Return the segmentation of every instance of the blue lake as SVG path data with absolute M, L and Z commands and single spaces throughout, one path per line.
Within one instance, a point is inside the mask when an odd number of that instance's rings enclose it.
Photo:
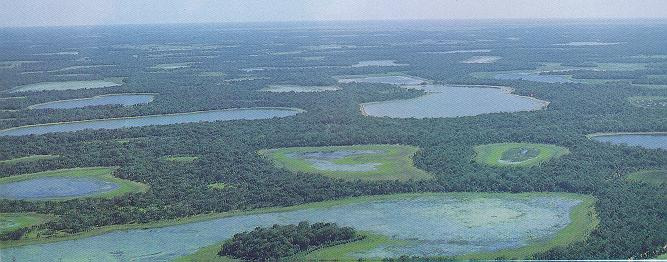
M 114 190 L 119 187 L 114 183 L 98 179 L 81 177 L 43 177 L 2 184 L 0 184 L 0 198 L 9 199 L 32 200 L 37 200 L 57 198 L 80 197 L 94 195 Z
M 404 240 L 409 244 L 388 244 L 366 251 L 352 254 L 357 257 L 397 257 L 401 255 L 435 256 L 442 255 L 459 255 L 472 252 L 478 252 L 520 247 L 536 241 L 547 241 L 570 223 L 569 212 L 582 201 L 552 194 L 524 197 L 508 194 L 490 194 L 473 196 L 462 194 L 424 194 L 394 199 L 369 199 L 326 207 L 250 215 L 241 215 L 160 228 L 118 231 L 81 239 L 8 248 L 2 250 L 4 259 L 20 261 L 167 261 L 185 255 L 191 254 L 202 247 L 214 244 L 230 237 L 239 232 L 250 230 L 258 226 L 269 226 L 273 224 L 291 224 L 306 220 L 312 222 L 332 222 Z
M 663 149 L 667 150 L 667 134 L 619 134 L 617 135 L 607 135 L 593 136 L 592 139 L 596 141 L 603 142 L 608 142 L 614 144 L 626 145 L 633 146 L 638 146 L 650 149 Z
M 419 85 L 406 87 L 423 90 L 427 92 L 425 95 L 411 99 L 394 100 L 362 104 L 363 113 L 370 116 L 382 117 L 405 118 L 429 118 L 450 117 L 471 116 L 489 113 L 527 111 L 541 109 L 547 104 L 545 101 L 510 94 L 506 89 L 474 86 Z
M 242 119 L 247 120 L 265 119 L 292 116 L 305 111 L 302 110 L 287 108 L 250 108 L 246 109 L 237 109 L 206 111 L 187 113 L 160 115 L 107 119 L 91 120 L 35 125 L 12 128 L 0 130 L 0 136 L 18 136 L 35 134 L 36 135 L 57 132 L 69 132 L 90 129 L 113 129 L 157 125 L 164 125 L 184 123 L 218 121 L 238 120 Z
M 114 94 L 110 95 L 102 95 L 89 98 L 65 100 L 56 101 L 33 105 L 28 107 L 30 109 L 60 109 L 81 108 L 90 106 L 111 105 L 115 104 L 127 106 L 148 103 L 154 100 L 154 95 L 144 94 Z

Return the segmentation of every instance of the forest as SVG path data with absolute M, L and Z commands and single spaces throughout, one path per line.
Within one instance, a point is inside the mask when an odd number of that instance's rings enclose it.
M 7 37 L 0 45 L 0 61 L 42 61 L 0 71 L 0 129 L 34 124 L 234 108 L 265 107 L 293 107 L 307 112 L 286 118 L 208 122 L 16 136 L 0 136 L 0 160 L 36 155 L 59 155 L 34 162 L 0 163 L 0 177 L 66 168 L 106 166 L 118 167 L 113 176 L 146 184 L 150 190 L 111 198 L 84 198 L 61 201 L 37 201 L 0 199 L 0 213 L 36 212 L 55 216 L 45 223 L 2 234 L 3 245 L 18 239 L 43 238 L 86 232 L 105 226 L 147 223 L 213 213 L 287 206 L 357 196 L 417 192 L 569 192 L 595 196 L 599 225 L 584 242 L 540 253 L 535 259 L 605 259 L 650 258 L 667 251 L 667 186 L 627 181 L 623 177 L 638 170 L 667 168 L 667 151 L 595 142 L 585 136 L 596 132 L 667 132 L 667 108 L 644 108 L 631 106 L 628 96 L 667 96 L 667 88 L 646 88 L 637 84 L 666 85 L 667 60 L 643 55 L 667 53 L 666 27 L 642 25 L 566 26 L 489 25 L 465 30 L 414 30 L 409 22 L 384 29 L 366 28 L 300 29 L 296 24 L 282 29 L 242 27 L 222 31 L 212 25 L 154 26 L 45 29 L 0 29 Z M 509 86 L 518 94 L 551 102 L 545 110 L 448 118 L 405 119 L 368 117 L 359 114 L 360 103 L 419 97 L 425 92 L 386 84 L 360 83 L 339 84 L 332 76 L 373 74 L 399 72 L 440 83 Z M 415 166 L 434 175 L 435 179 L 418 181 L 350 181 L 279 169 L 257 151 L 270 148 L 360 145 L 365 144 L 402 144 L 421 148 L 413 158 Z M 356 237 L 354 230 L 332 224 L 302 223 L 298 225 L 276 226 L 239 234 L 223 245 L 221 254 L 250 259 L 265 259 L 286 256 L 307 248 Z M 480 165 L 474 161 L 476 145 L 513 142 L 551 144 L 567 148 L 571 153 L 541 165 L 518 169 Z M 603 83 L 551 83 L 471 77 L 474 72 L 533 70 L 545 62 L 582 67 L 566 73 L 576 79 L 610 80 Z M 156 93 L 153 103 L 130 106 L 109 105 L 70 109 L 26 110 L 27 106 L 56 100 L 82 98 L 115 93 Z M 95 80 L 121 76 L 123 85 L 108 88 L 29 92 L 8 92 L 17 86 L 41 82 Z M 274 93 L 257 91 L 271 84 L 338 85 L 342 90 L 310 93 Z M 305 235 L 309 243 L 280 240 L 280 246 L 262 254 L 241 243 L 278 237 L 287 232 Z M 428 54 L 444 50 L 489 49 L 502 60 L 487 64 L 464 64 L 470 54 Z M 591 62 L 644 63 L 645 69 L 622 71 L 592 71 Z M 572 38 L 592 38 L 624 45 L 564 48 L 559 45 Z M 383 67 L 348 67 L 360 61 L 390 59 L 409 66 Z M 166 70 L 151 68 L 157 64 L 193 62 L 189 68 Z M 177 155 L 197 156 L 197 160 L 188 163 L 165 161 L 164 157 Z M 72 66 L 110 64 L 116 66 L 67 69 L 66 73 L 52 71 Z M 78 55 L 33 55 L 64 50 L 78 50 Z M 338 232 L 329 239 L 317 237 L 323 231 Z M 333 43 L 347 46 L 330 49 L 314 48 Z M 223 72 L 225 76 L 199 76 L 203 72 Z M 209 188 L 212 183 L 225 183 L 225 189 Z M 299 58 L 327 56 L 325 61 Z M 179 43 L 189 48 L 179 48 L 167 43 Z M 336 34 L 357 35 L 352 37 L 332 37 Z M 296 55 L 275 55 L 296 50 Z M 247 68 L 265 68 L 247 72 Z

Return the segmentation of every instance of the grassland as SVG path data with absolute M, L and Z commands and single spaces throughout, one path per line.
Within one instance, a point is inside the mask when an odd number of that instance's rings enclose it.
M 631 173 L 625 178 L 631 181 L 638 182 L 644 182 L 649 184 L 658 185 L 667 185 L 667 170 L 662 169 L 660 170 L 643 170 Z
M 212 189 L 217 189 L 222 190 L 220 189 L 230 188 L 231 186 L 227 184 L 222 182 L 218 182 L 218 183 L 209 184 L 208 187 Z
M 667 108 L 667 96 L 634 96 L 632 97 L 628 97 L 627 99 L 633 106 L 645 108 Z
M 419 149 L 415 147 L 402 145 L 355 145 L 353 146 L 302 147 L 260 150 L 259 154 L 270 158 L 278 167 L 287 169 L 294 172 L 316 173 L 335 178 L 349 180 L 369 180 L 373 181 L 384 180 L 399 180 L 404 181 L 412 179 L 414 180 L 431 179 L 433 176 L 422 170 L 416 168 L 413 164 L 412 158 Z M 330 160 L 334 165 L 360 165 L 371 164 L 376 165 L 374 170 L 370 171 L 341 171 L 325 170 L 319 169 L 306 159 L 288 156 L 288 154 L 297 153 L 332 152 L 338 152 L 340 151 L 377 151 L 380 153 L 372 154 L 365 154 L 349 156 Z
M 200 157 L 194 156 L 170 156 L 162 158 L 165 160 L 180 163 L 189 163 L 193 162 L 199 158 Z
M 476 154 L 475 161 L 481 164 L 502 167 L 528 167 L 538 165 L 552 159 L 560 157 L 569 153 L 569 149 L 553 145 L 543 144 L 519 143 L 499 143 L 495 144 L 480 145 L 473 148 Z
M 43 160 L 54 159 L 59 157 L 61 156 L 55 155 L 30 155 L 28 156 L 22 157 L 5 160 L 0 160 L 0 164 L 11 165 L 15 164 L 33 162 Z
M 15 230 L 20 228 L 27 227 L 43 223 L 47 221 L 50 217 L 46 215 L 37 214 L 33 213 L 0 213 L 0 233 L 3 233 Z
M 148 186 L 144 184 L 115 177 L 112 174 L 116 168 L 108 167 L 88 167 L 86 168 L 82 168 L 62 169 L 28 174 L 18 175 L 0 178 L 0 184 L 16 182 L 45 177 L 79 177 L 94 178 L 113 183 L 119 186 L 116 189 L 111 191 L 85 197 L 90 197 L 113 198 L 113 197 L 129 193 L 140 192 L 145 192 L 148 188 Z M 67 200 L 73 198 L 55 198 L 49 200 Z

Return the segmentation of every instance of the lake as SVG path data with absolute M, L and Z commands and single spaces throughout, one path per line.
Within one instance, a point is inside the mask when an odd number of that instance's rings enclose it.
M 423 194 L 384 199 L 370 198 L 344 202 L 336 202 L 332 206 L 317 208 L 308 208 L 270 213 L 234 216 L 159 228 L 118 231 L 80 239 L 2 249 L 3 257 L 8 260 L 29 261 L 165 261 L 193 253 L 199 248 L 217 243 L 239 232 L 250 230 L 258 226 L 269 226 L 273 224 L 291 224 L 306 220 L 312 222 L 331 222 L 404 240 L 407 244 L 389 244 L 354 254 L 358 257 L 397 257 L 401 255 L 433 256 L 454 255 L 521 247 L 536 241 L 547 241 L 570 223 L 569 212 L 582 201 L 553 194 L 522 197 L 510 194 Z
M 0 198 L 9 199 L 32 200 L 40 200 L 56 198 L 71 197 L 80 197 L 94 195 L 114 190 L 118 188 L 117 184 L 99 179 L 82 177 L 42 177 L 3 184 L 0 184 Z
M 88 98 L 64 100 L 49 102 L 29 106 L 28 109 L 62 109 L 79 108 L 91 106 L 110 105 L 115 104 L 127 106 L 139 104 L 144 104 L 153 101 L 155 95 L 145 94 L 112 94 L 108 95 L 102 95 Z
M 285 117 L 295 115 L 304 111 L 299 109 L 283 108 L 244 108 L 242 109 L 233 109 L 206 111 L 159 115 L 105 119 L 77 121 L 24 126 L 0 130 L 0 136 L 18 136 L 35 134 L 36 135 L 57 132 L 69 132 L 90 129 L 113 129 L 157 125 L 165 125 L 196 122 L 223 121 L 245 119 L 245 120 L 268 119 L 276 117 Z
M 633 146 L 637 146 L 646 148 L 651 149 L 662 149 L 667 150 L 667 133 L 665 134 L 631 134 L 599 135 L 595 135 L 590 138 L 594 140 L 601 142 L 608 142 L 614 144 L 619 144 Z
M 408 118 L 426 118 L 472 116 L 489 113 L 527 111 L 540 109 L 546 106 L 547 102 L 537 99 L 510 94 L 507 89 L 489 87 L 467 86 L 421 85 L 419 86 L 408 86 L 405 88 L 411 88 L 425 90 L 426 94 L 416 98 L 366 103 L 361 105 L 362 111 L 365 115 L 379 117 Z
M 92 80 L 90 81 L 71 81 L 49 82 L 42 82 L 38 83 L 19 86 L 14 88 L 11 92 L 43 91 L 50 90 L 70 90 L 77 89 L 100 88 L 118 86 L 122 85 L 115 82 L 103 80 Z

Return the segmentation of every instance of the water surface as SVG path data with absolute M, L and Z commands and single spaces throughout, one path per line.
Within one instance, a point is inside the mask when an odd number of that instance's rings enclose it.
M 81 239 L 3 249 L 3 258 L 27 261 L 165 261 L 193 253 L 199 248 L 219 242 L 239 232 L 251 230 L 255 227 L 276 224 L 291 224 L 306 220 L 313 222 L 334 222 L 344 226 L 352 226 L 359 230 L 369 231 L 407 241 L 407 245 L 385 245 L 369 251 L 353 254 L 358 257 L 397 257 L 401 255 L 434 256 L 441 255 L 459 255 L 472 252 L 493 251 L 501 249 L 521 247 L 535 241 L 547 241 L 570 222 L 569 211 L 581 201 L 550 195 L 522 198 L 504 194 L 465 197 L 448 194 L 433 195 L 419 195 L 411 198 L 380 200 L 367 200 L 323 208 L 313 208 L 273 213 L 237 216 L 153 229 L 140 229 L 116 232 Z
M 619 144 L 633 146 L 637 146 L 646 148 L 651 149 L 663 149 L 667 150 L 667 134 L 619 134 L 617 135 L 607 135 L 593 136 L 592 139 L 601 142 L 608 142 L 614 144 Z
M 154 100 L 154 95 L 144 94 L 113 94 L 109 95 L 104 95 L 87 98 L 79 99 L 62 100 L 33 105 L 28 107 L 30 109 L 64 109 L 79 108 L 91 106 L 109 105 L 116 104 L 127 106 L 148 103 Z
M 250 120 L 261 119 L 268 119 L 276 117 L 285 117 L 295 115 L 304 111 L 303 110 L 284 108 L 250 108 L 246 109 L 237 109 L 206 111 L 187 113 L 160 115 L 107 119 L 67 122 L 26 126 L 0 130 L 0 136 L 16 136 L 36 134 L 35 135 L 57 132 L 69 132 L 90 129 L 113 129 L 157 125 L 164 125 L 197 122 L 239 120 L 240 119 Z
M 111 81 L 101 80 L 91 80 L 89 81 L 71 81 L 49 82 L 42 82 L 38 83 L 19 86 L 13 89 L 12 92 L 40 91 L 51 90 L 70 90 L 77 89 L 100 88 L 118 86 L 122 85 Z
M 99 179 L 82 177 L 43 177 L 7 183 L 5 184 L 0 184 L 0 198 L 10 199 L 31 200 L 37 200 L 68 197 L 78 197 L 89 196 L 111 191 L 118 188 L 117 184 Z
M 540 109 L 547 105 L 545 101 L 510 94 L 506 91 L 499 88 L 433 85 L 423 85 L 419 86 L 410 86 L 407 88 L 412 88 L 425 90 L 427 94 L 416 98 L 410 99 L 394 100 L 362 104 L 363 113 L 370 116 L 382 117 L 407 118 L 426 118 L 472 116 L 489 113 L 508 112 L 527 111 Z

